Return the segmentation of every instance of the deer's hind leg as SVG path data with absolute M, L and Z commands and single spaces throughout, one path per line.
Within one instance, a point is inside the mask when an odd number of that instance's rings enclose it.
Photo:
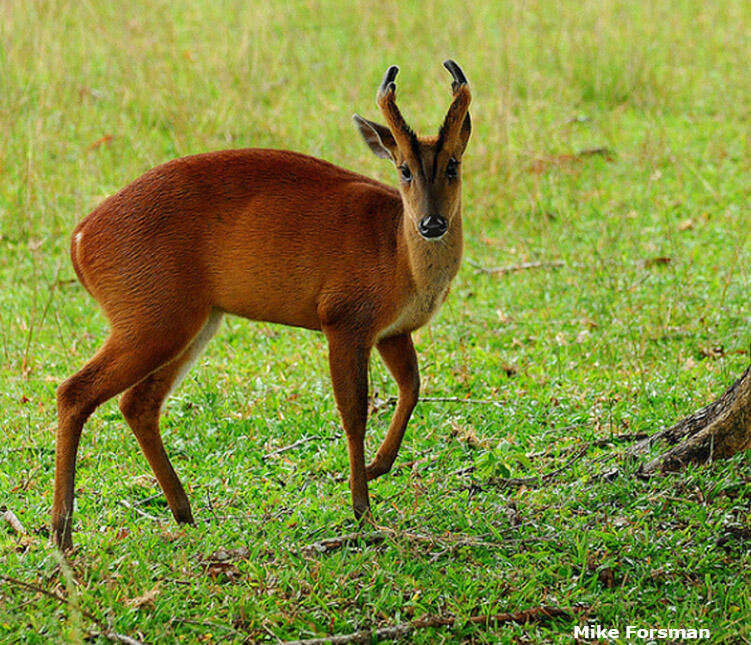
M 184 316 L 175 315 L 170 321 L 170 334 L 163 333 L 163 327 L 155 323 L 134 329 L 128 326 L 114 326 L 110 335 L 100 350 L 82 369 L 64 382 L 57 390 L 58 424 L 56 442 L 55 490 L 52 512 L 52 525 L 55 542 L 64 550 L 72 547 L 71 525 L 74 497 L 76 455 L 84 422 L 98 406 L 137 383 L 159 368 L 181 355 L 200 330 L 200 325 L 207 318 L 188 315 L 194 312 L 186 311 Z
M 195 338 L 179 356 L 127 390 L 122 397 L 119 404 L 121 411 L 136 437 L 164 493 L 175 520 L 179 523 L 194 523 L 189 500 L 164 448 L 159 427 L 159 418 L 166 398 L 177 387 L 193 364 L 198 360 L 206 345 L 219 328 L 223 316 L 222 312 L 215 310 L 209 316 L 201 330 Z

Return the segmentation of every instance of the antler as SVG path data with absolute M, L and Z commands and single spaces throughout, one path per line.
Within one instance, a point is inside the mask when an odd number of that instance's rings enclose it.
M 452 88 L 455 93 L 459 86 L 468 84 L 466 77 L 459 65 L 451 59 L 447 59 L 443 64 L 445 68 L 449 71 L 454 79 L 452 83 Z
M 396 104 L 395 98 L 396 86 L 394 82 L 399 70 L 397 66 L 392 65 L 387 70 L 377 93 L 376 101 L 384 116 L 387 124 L 399 146 L 404 150 L 410 149 L 415 135 L 404 119 Z
M 458 64 L 451 59 L 447 59 L 443 64 L 453 77 L 452 86 L 454 98 L 446 116 L 439 136 L 444 141 L 451 141 L 465 129 L 467 138 L 471 129 L 471 122 L 468 110 L 471 99 L 471 94 L 466 76 Z

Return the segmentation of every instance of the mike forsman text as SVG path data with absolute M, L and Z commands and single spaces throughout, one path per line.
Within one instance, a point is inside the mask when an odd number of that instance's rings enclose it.
M 657 640 L 661 639 L 670 640 L 697 640 L 710 638 L 710 629 L 678 628 L 647 628 L 630 625 L 626 626 L 623 634 L 621 629 L 605 627 L 596 624 L 581 626 L 574 626 L 573 638 L 580 638 L 589 640 L 600 639 L 613 640 L 622 638 L 631 639 Z

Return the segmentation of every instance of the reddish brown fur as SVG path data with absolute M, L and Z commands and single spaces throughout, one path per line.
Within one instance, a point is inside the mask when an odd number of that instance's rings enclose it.
M 345 309 L 348 316 L 366 303 L 379 318 L 388 318 L 400 304 L 400 295 L 408 292 L 408 275 L 403 262 L 394 264 L 402 202 L 396 190 L 318 159 L 288 151 L 251 149 L 209 153 L 174 160 L 150 171 L 104 202 L 77 226 L 72 237 L 82 234 L 81 245 L 73 244 L 73 262 L 80 279 L 98 301 L 114 327 L 131 328 L 131 318 L 138 318 L 139 327 L 158 327 L 161 320 L 184 308 L 186 285 L 190 285 L 190 307 L 203 313 L 215 308 L 244 317 L 319 330 Z
M 427 321 L 441 303 L 460 264 L 462 241 L 459 184 L 424 177 L 422 192 L 396 189 L 307 155 L 277 150 L 249 149 L 208 153 L 178 159 L 154 168 L 97 207 L 74 230 L 70 256 L 80 281 L 101 305 L 111 324 L 111 334 L 93 360 L 58 388 L 58 436 L 53 530 L 59 546 L 71 547 L 71 515 L 76 452 L 83 422 L 100 403 L 125 390 L 120 405 L 159 481 L 177 521 L 192 521 L 189 502 L 163 448 L 157 420 L 165 397 L 219 324 L 222 311 L 244 317 L 323 331 L 327 336 L 334 393 L 348 439 L 353 505 L 357 517 L 368 516 L 367 481 L 390 470 L 419 391 L 419 374 L 410 332 Z M 399 386 L 400 401 L 384 442 L 370 466 L 364 467 L 363 442 L 367 412 L 367 363 L 372 346 L 376 346 Z M 418 150 L 424 165 L 460 155 L 467 140 L 458 141 L 458 128 L 452 127 L 452 140 L 420 139 Z M 442 208 L 452 225 L 438 243 L 421 239 L 414 222 L 426 208 Z M 400 150 L 399 157 L 417 163 L 414 150 Z

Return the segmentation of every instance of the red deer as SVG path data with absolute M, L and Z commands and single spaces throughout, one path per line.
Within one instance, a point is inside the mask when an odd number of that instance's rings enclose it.
M 471 132 L 469 84 L 459 65 L 448 59 L 444 64 L 452 76 L 453 99 L 437 136 L 418 138 L 406 123 L 395 102 L 397 66 L 389 67 L 376 95 L 386 126 L 353 116 L 359 131 L 375 155 L 392 161 L 399 176 L 399 190 L 324 161 L 291 151 L 256 149 L 219 151 L 176 159 L 150 170 L 97 207 L 74 229 L 71 245 L 72 264 L 81 283 L 98 302 L 110 322 L 111 333 L 93 358 L 57 389 L 56 470 L 52 525 L 57 546 L 70 549 L 76 454 L 84 422 L 100 404 L 124 391 L 119 407 L 140 444 L 178 523 L 193 523 L 189 500 L 163 446 L 158 421 L 164 402 L 218 328 L 224 314 L 322 331 L 327 338 L 333 391 L 347 439 L 352 503 L 356 519 L 370 519 L 367 482 L 391 470 L 419 392 L 419 373 L 411 332 L 427 323 L 445 299 L 462 257 L 461 182 L 460 163 Z M 365 465 L 364 439 L 368 409 L 368 360 L 375 346 L 398 385 L 399 401 L 386 435 L 371 464 Z

